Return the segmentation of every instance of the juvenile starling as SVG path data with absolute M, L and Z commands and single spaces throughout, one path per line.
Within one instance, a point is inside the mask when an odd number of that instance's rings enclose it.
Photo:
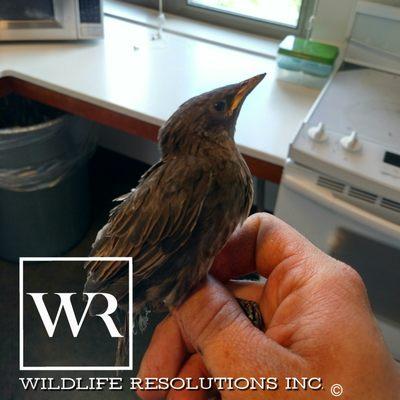
M 234 141 L 235 126 L 242 105 L 246 97 L 266 75 L 262 74 L 237 84 L 229 85 L 203 94 L 186 101 L 159 130 L 159 141 L 162 158 L 143 175 L 136 189 L 118 199 L 121 203 L 111 211 L 108 223 L 99 231 L 90 256 L 100 257 L 133 257 L 134 265 L 133 285 L 134 289 L 133 316 L 135 330 L 145 330 L 148 312 L 167 310 L 180 305 L 188 295 L 206 276 L 216 256 L 233 232 L 248 217 L 253 197 L 252 176 Z M 109 292 L 117 298 L 124 318 L 123 333 L 127 336 L 126 307 L 128 297 L 127 266 L 122 262 L 92 262 L 87 263 L 88 276 L 85 288 L 86 292 Z M 117 364 L 124 359 L 126 337 L 118 343 Z M 91 314 L 100 312 L 93 303 Z

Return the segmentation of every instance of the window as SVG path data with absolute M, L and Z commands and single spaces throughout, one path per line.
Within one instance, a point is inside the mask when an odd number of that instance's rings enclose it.
M 297 34 L 301 35 L 305 33 L 307 22 L 312 13 L 316 0 L 164 0 L 164 7 L 167 12 L 178 14 L 192 18 L 216 24 L 250 32 L 280 38 L 288 34 Z M 158 7 L 158 0 L 126 0 L 133 3 L 154 8 Z
M 188 4 L 207 8 L 213 10 L 218 11 L 262 21 L 275 23 L 289 26 L 294 28 L 297 27 L 300 14 L 301 4 L 301 0 L 189 0 Z

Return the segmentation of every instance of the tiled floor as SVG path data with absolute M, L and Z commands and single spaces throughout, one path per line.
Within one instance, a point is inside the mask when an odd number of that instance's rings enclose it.
M 76 377 L 103 376 L 114 377 L 116 372 L 104 372 L 100 373 L 90 372 L 20 372 L 18 368 L 19 342 L 19 327 L 18 272 L 18 266 L 9 262 L 0 261 L 0 393 L 0 400 L 36 400 L 69 399 L 73 400 L 110 399 L 131 399 L 136 397 L 129 390 L 111 392 L 107 391 L 98 392 L 88 391 L 55 392 L 47 391 L 24 391 L 19 381 L 19 377 Z M 112 206 L 112 199 L 128 191 L 135 186 L 139 177 L 146 170 L 147 166 L 103 149 L 99 149 L 90 163 L 90 169 L 93 215 L 91 226 L 88 232 L 78 245 L 68 252 L 68 256 L 87 256 L 90 250 L 90 246 L 98 230 L 104 223 L 107 217 L 108 211 Z M 54 263 L 54 272 L 59 280 L 61 274 L 69 288 L 76 287 L 78 291 L 84 280 L 84 274 L 81 263 L 75 263 L 69 269 L 59 268 Z M 99 335 L 93 335 L 84 341 L 82 350 L 96 352 L 96 357 L 112 357 L 115 349 L 108 343 L 104 343 Z M 144 336 L 135 337 L 134 344 L 134 360 L 136 367 L 151 335 L 151 327 Z M 29 343 L 30 348 L 44 354 L 49 351 L 44 343 L 39 340 L 33 344 Z M 34 283 L 39 286 L 41 277 L 40 271 L 43 265 L 39 264 L 35 266 Z M 126 382 L 135 372 L 131 372 L 121 375 Z M 59 356 L 64 357 L 63 348 L 58 346 Z M 31 329 L 29 320 L 25 329 Z

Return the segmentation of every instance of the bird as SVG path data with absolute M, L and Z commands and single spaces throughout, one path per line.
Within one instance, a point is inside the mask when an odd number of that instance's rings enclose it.
M 236 123 L 245 99 L 267 74 L 260 74 L 249 79 L 215 89 L 192 98 L 181 105 L 159 130 L 158 137 L 161 159 L 142 176 L 136 188 L 117 199 L 118 205 L 110 211 L 109 220 L 99 232 L 92 246 L 90 257 L 133 257 L 133 324 L 135 333 L 146 329 L 150 312 L 168 311 L 182 304 L 191 292 L 206 278 L 215 258 L 233 233 L 249 215 L 253 198 L 252 175 L 234 140 Z M 128 267 L 125 261 L 97 261 L 86 262 L 87 277 L 84 292 L 105 292 L 113 294 L 118 301 L 122 337 L 117 344 L 116 365 L 121 365 L 126 358 L 129 328 L 128 319 Z M 93 302 L 90 307 L 91 316 L 97 314 L 104 305 Z M 241 305 L 245 311 L 248 307 L 248 301 Z

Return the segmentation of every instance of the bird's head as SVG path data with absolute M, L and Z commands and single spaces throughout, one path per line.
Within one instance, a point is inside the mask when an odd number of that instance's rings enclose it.
M 242 82 L 222 87 L 200 95 L 190 99 L 180 106 L 178 110 L 169 118 L 159 131 L 159 140 L 163 156 L 174 153 L 181 153 L 188 154 L 196 147 L 199 140 L 210 140 L 214 142 L 220 142 L 226 140 L 233 140 L 237 119 L 243 104 L 247 96 L 262 80 L 266 74 L 260 74 Z

